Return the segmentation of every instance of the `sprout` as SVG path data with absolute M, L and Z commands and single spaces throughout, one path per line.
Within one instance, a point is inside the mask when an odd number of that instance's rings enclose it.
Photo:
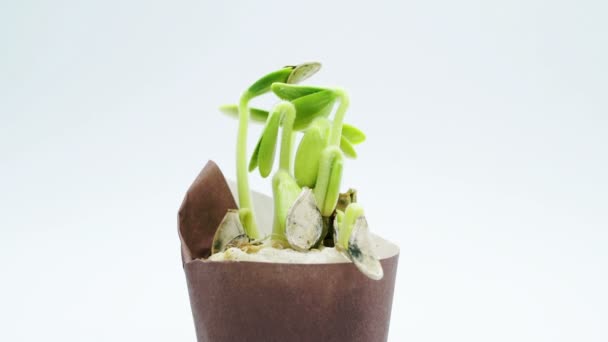
M 364 216 L 359 216 L 356 221 L 349 239 L 347 253 L 348 255 L 355 265 L 360 271 L 371 279 L 378 280 L 383 277 L 383 269 L 377 257 L 375 256 L 367 222 Z
M 348 256 L 360 271 L 370 278 L 376 280 L 382 278 L 383 274 L 382 267 L 378 259 L 375 254 L 366 218 L 365 219 L 363 208 L 358 204 L 353 202 L 347 206 L 345 212 L 339 211 L 334 222 L 334 226 L 336 247 Z
M 281 119 L 279 111 L 274 111 L 268 118 L 267 123 L 257 144 L 249 164 L 249 171 L 251 172 L 258 166 L 260 174 L 264 179 L 270 174 L 274 161 L 278 133 Z
M 313 62 L 294 66 L 288 66 L 269 73 L 252 84 L 242 95 L 238 105 L 225 105 L 220 108 L 221 112 L 239 119 L 237 142 L 237 184 L 240 210 L 229 211 L 218 229 L 214 243 L 213 254 L 231 245 L 247 248 L 251 245 L 250 241 L 260 238 L 252 208 L 250 191 L 248 183 L 248 173 L 257 169 L 262 177 L 266 178 L 272 173 L 280 133 L 279 166 L 272 178 L 274 212 L 272 234 L 272 244 L 304 252 L 325 242 L 329 246 L 334 246 L 348 256 L 362 273 L 373 279 L 381 279 L 382 267 L 374 253 L 367 222 L 360 204 L 356 203 L 356 191 L 351 189 L 346 193 L 340 193 L 345 157 L 357 158 L 355 147 L 367 139 L 362 130 L 343 122 L 349 106 L 349 99 L 345 91 L 341 89 L 296 84 L 310 77 L 320 69 L 320 63 Z M 247 164 L 246 151 L 247 131 L 250 117 L 253 122 L 266 123 Z M 251 99 L 271 92 L 282 100 L 270 110 L 248 107 Z M 294 157 L 294 139 L 298 131 L 303 135 Z M 329 119 L 335 107 L 335 114 Z
M 308 63 L 298 66 L 289 66 L 270 73 L 255 82 L 243 93 L 239 102 L 238 110 L 239 116 L 239 123 L 237 139 L 237 182 L 240 210 L 242 210 L 249 219 L 243 224 L 248 236 L 254 239 L 259 238 L 259 233 L 252 209 L 252 205 L 251 194 L 249 186 L 246 163 L 246 148 L 249 113 L 248 105 L 250 100 L 266 93 L 269 91 L 273 83 L 278 82 L 295 82 L 303 80 L 309 77 L 320 69 L 320 63 Z

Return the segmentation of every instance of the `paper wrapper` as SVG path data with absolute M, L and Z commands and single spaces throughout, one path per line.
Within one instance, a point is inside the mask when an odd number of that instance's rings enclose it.
M 236 208 L 236 204 L 226 180 L 215 163 L 209 161 L 189 189 L 179 211 L 179 233 L 182 245 L 182 259 L 187 281 L 197 338 L 198 342 L 207 341 L 361 341 L 371 342 L 387 340 L 399 251 L 396 246 L 378 237 L 374 237 L 377 250 L 384 272 L 384 277 L 377 281 L 367 278 L 351 263 L 311 264 L 294 264 L 247 262 L 210 262 L 203 259 L 209 256 L 214 232 L 227 210 Z M 272 216 L 272 198 L 254 193 L 254 201 L 259 222 L 268 225 L 259 227 L 269 229 Z

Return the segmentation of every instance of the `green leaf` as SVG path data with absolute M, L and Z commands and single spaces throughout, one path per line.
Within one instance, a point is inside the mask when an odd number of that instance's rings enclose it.
M 260 175 L 265 178 L 270 174 L 274 161 L 277 142 L 278 132 L 280 124 L 280 112 L 274 112 L 270 117 L 263 132 L 258 156 L 258 160 Z
M 256 108 L 250 108 L 250 117 L 253 121 L 260 122 L 262 123 L 266 121 L 269 115 L 269 111 L 264 110 Z
M 320 117 L 327 117 L 330 113 L 336 99 L 336 94 L 330 90 L 325 90 L 298 98 L 292 101 L 293 104 L 296 108 L 296 118 L 294 122 L 294 130 L 301 130 L 309 126 L 314 119 Z
M 317 126 L 311 126 L 304 134 L 301 140 L 296 153 L 294 167 L 294 174 L 298 184 L 303 187 L 314 188 L 316 182 L 318 171 L 320 157 L 323 150 L 327 144 L 327 140 L 323 135 L 322 129 Z
M 251 107 L 249 109 L 250 113 L 250 117 L 253 121 L 262 123 L 266 122 L 269 114 L 269 112 L 265 110 Z M 238 105 L 234 104 L 230 104 L 228 105 L 223 105 L 219 108 L 222 113 L 233 118 L 238 119 L 239 116 Z
M 292 66 L 288 66 L 276 71 L 270 73 L 264 76 L 258 80 L 248 88 L 247 92 L 248 98 L 256 97 L 268 92 L 272 84 L 276 82 L 287 82 L 291 75 L 293 70 L 297 67 Z
M 255 147 L 249 163 L 249 167 L 248 168 L 249 172 L 251 172 L 257 168 L 258 164 L 259 148 L 260 150 L 261 143 L 263 136 L 262 134 L 258 140 L 258 141 Z
M 293 69 L 286 82 L 293 84 L 298 83 L 310 77 L 319 71 L 321 67 L 321 64 L 317 62 L 311 62 L 307 63 L 304 63 L 293 67 Z
M 323 88 L 311 86 L 306 86 L 296 85 L 284 83 L 274 83 L 271 87 L 272 92 L 276 94 L 280 99 L 291 101 L 304 96 L 319 92 L 325 90 L 329 90 Z
M 226 115 L 238 119 L 239 114 L 238 109 L 238 105 L 236 104 L 224 104 L 226 105 L 221 105 L 219 108 L 220 112 L 221 112 Z
M 366 138 L 365 134 L 359 129 L 354 126 L 344 123 L 342 129 L 342 136 L 346 138 L 351 144 L 356 145 L 362 143 Z
M 340 148 L 343 152 L 346 157 L 353 158 L 353 159 L 357 157 L 357 154 L 353 146 L 349 140 L 343 135 L 342 134 L 340 144 Z

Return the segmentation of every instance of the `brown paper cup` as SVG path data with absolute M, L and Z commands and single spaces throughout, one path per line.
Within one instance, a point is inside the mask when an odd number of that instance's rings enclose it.
M 209 162 L 190 187 L 179 211 L 179 232 L 182 245 L 183 266 L 185 271 L 196 332 L 199 341 L 387 341 L 399 250 L 396 246 L 387 241 L 375 236 L 375 243 L 384 271 L 384 277 L 378 281 L 371 280 L 360 273 L 352 263 L 310 264 L 292 264 L 249 262 L 209 262 L 204 260 L 209 254 L 213 233 L 227 210 L 237 207 L 224 177 L 218 167 L 213 162 Z M 259 194 L 253 194 L 260 222 L 269 222 L 272 215 L 272 199 Z

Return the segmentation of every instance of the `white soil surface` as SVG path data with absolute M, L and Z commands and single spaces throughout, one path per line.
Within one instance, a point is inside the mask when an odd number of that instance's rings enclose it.
M 256 262 L 283 263 L 313 264 L 332 263 L 347 263 L 351 261 L 343 254 L 334 248 L 325 247 L 321 249 L 315 249 L 305 252 L 301 252 L 290 249 L 281 249 L 272 247 L 268 245 L 255 252 L 246 252 L 238 248 L 230 248 L 223 252 L 215 254 L 209 257 L 208 261 L 233 261 Z

